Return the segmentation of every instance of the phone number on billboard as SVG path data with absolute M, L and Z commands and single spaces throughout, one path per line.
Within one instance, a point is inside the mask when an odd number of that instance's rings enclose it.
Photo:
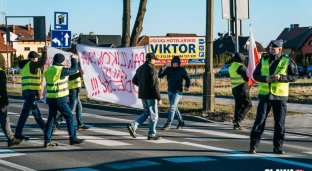
M 181 58 L 195 58 L 198 56 L 196 55 L 156 55 L 157 58 L 172 58 L 174 56 L 179 56 Z

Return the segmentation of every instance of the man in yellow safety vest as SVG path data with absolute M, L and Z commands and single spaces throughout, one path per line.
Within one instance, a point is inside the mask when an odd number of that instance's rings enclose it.
M 15 133 L 15 137 L 18 138 L 22 139 L 29 140 L 29 137 L 26 137 L 22 135 L 22 131 L 25 124 L 29 115 L 29 112 L 32 111 L 32 113 L 37 123 L 44 132 L 45 124 L 45 123 L 42 118 L 41 115 L 40 111 L 36 103 L 36 97 L 40 100 L 41 100 L 40 93 L 39 94 L 41 87 L 41 81 L 40 79 L 41 71 L 40 69 L 44 66 L 47 59 L 47 49 L 45 46 L 42 52 L 42 58 L 38 61 L 39 54 L 33 51 L 29 52 L 28 56 L 28 60 L 24 60 L 19 62 L 19 67 L 21 68 L 20 75 L 21 73 L 22 85 L 22 95 L 25 100 L 24 103 L 23 108 L 18 121 Z
M 51 138 L 53 129 L 54 121 L 56 117 L 58 111 L 63 115 L 66 120 L 70 143 L 70 145 L 79 144 L 83 142 L 83 139 L 78 139 L 76 135 L 76 131 L 74 125 L 74 120 L 72 112 L 68 105 L 68 93 L 69 95 L 68 86 L 68 76 L 72 75 L 76 73 L 78 68 L 77 59 L 78 58 L 76 55 L 72 55 L 71 62 L 71 67 L 67 69 L 64 65 L 65 58 L 63 54 L 58 53 L 54 56 L 53 60 L 53 64 L 45 71 L 43 75 L 46 80 L 46 87 L 47 91 L 46 98 L 46 102 L 49 106 L 49 116 L 47 121 L 46 128 L 44 134 L 44 148 L 58 146 L 57 143 L 51 141 Z
M 237 130 L 243 130 L 244 128 L 241 123 L 241 122 L 246 116 L 252 107 L 252 104 L 250 94 L 250 88 L 248 85 L 248 78 L 246 72 L 246 68 L 244 64 L 245 58 L 243 54 L 239 53 L 235 53 L 234 55 L 233 62 L 229 68 L 229 72 L 231 80 L 232 93 L 234 97 L 235 101 L 234 118 L 233 125 L 234 123 L 234 129 Z
M 280 39 L 271 41 L 270 46 L 270 55 L 262 57 L 260 62 L 257 66 L 253 74 L 254 79 L 259 82 L 258 94 L 259 100 L 257 111 L 257 115 L 251 132 L 250 139 L 250 147 L 249 154 L 255 154 L 260 142 L 263 132 L 265 128 L 265 122 L 268 114 L 273 107 L 274 122 L 273 153 L 278 154 L 284 154 L 283 147 L 285 135 L 285 124 L 287 108 L 287 104 L 289 89 L 289 82 L 295 82 L 299 76 L 297 66 L 295 62 L 289 57 L 282 52 L 283 40 Z
M 77 126 L 77 130 L 85 130 L 91 128 L 82 123 L 82 107 L 81 102 L 79 96 L 81 89 L 81 78 L 83 74 L 83 70 L 81 70 L 80 63 L 79 61 L 78 63 L 78 67 L 79 69 L 76 74 L 69 76 L 68 80 L 69 98 L 69 107 L 70 107 L 73 114 L 75 113 L 76 115 L 76 119 L 78 124 Z M 54 123 L 57 130 L 60 130 L 60 124 L 63 120 L 63 115 L 59 115 L 56 119 Z

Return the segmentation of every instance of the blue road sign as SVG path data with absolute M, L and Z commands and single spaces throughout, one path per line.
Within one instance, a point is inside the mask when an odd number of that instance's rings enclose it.
M 54 12 L 54 29 L 57 30 L 68 30 L 68 12 Z
M 51 41 L 51 43 L 52 47 L 59 48 L 71 48 L 71 31 L 54 30 L 52 30 Z
M 199 46 L 199 50 L 202 51 L 204 51 L 204 46 Z
M 204 57 L 204 52 L 199 52 L 199 57 Z
M 199 39 L 199 44 L 204 44 L 204 39 Z

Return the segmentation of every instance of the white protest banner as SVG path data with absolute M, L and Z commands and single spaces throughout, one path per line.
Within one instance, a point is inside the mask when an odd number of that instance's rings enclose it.
M 138 108 L 143 108 L 142 103 L 140 99 L 138 99 L 138 87 L 132 83 L 132 79 L 135 74 L 137 68 L 142 65 L 145 61 L 145 57 L 147 52 L 147 47 L 114 48 L 95 47 L 83 45 L 77 45 L 77 53 L 80 59 L 80 64 L 84 73 L 83 77 L 88 96 L 91 99 L 109 102 L 131 107 Z
M 65 57 L 65 63 L 66 67 L 70 67 L 71 66 L 70 57 L 72 53 L 66 52 L 52 47 L 48 47 L 47 50 L 47 60 L 44 66 L 44 71 L 49 67 L 51 66 L 53 62 L 53 58 L 55 54 L 60 53 L 64 55 Z M 42 83 L 41 90 L 40 94 L 41 93 L 43 97 L 41 101 L 45 103 L 46 103 L 46 82 L 43 76 L 42 78 Z

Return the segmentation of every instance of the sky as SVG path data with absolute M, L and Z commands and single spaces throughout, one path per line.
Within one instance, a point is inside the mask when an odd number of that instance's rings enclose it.
M 47 30 L 51 25 L 54 30 L 54 11 L 68 12 L 69 18 L 69 30 L 73 33 L 78 33 L 88 34 L 93 31 L 95 34 L 118 35 L 122 35 L 122 16 L 123 0 L 33 0 L 0 0 L 1 4 L 1 11 L 5 11 L 7 16 L 46 16 Z M 312 0 L 249 0 L 250 14 L 250 18 L 243 21 L 243 36 L 250 36 L 249 25 L 252 24 L 252 31 L 255 38 L 258 42 L 265 46 L 272 40 L 277 38 L 284 28 L 288 27 L 292 24 L 299 24 L 300 27 L 307 26 L 312 26 L 312 11 L 311 13 Z M 147 5 L 147 10 L 144 18 L 142 35 L 153 36 L 164 36 L 168 33 L 195 33 L 200 36 L 205 36 L 206 18 L 206 0 L 148 0 Z M 218 39 L 218 32 L 227 32 L 228 27 L 227 20 L 222 19 L 222 13 L 221 0 L 214 0 L 214 39 Z M 132 29 L 139 5 L 139 0 L 131 0 L 131 24 L 130 29 Z M 31 18 L 16 19 L 8 18 L 8 24 L 25 25 L 33 22 Z M 3 15 L 1 16 L 0 22 L 4 24 Z

